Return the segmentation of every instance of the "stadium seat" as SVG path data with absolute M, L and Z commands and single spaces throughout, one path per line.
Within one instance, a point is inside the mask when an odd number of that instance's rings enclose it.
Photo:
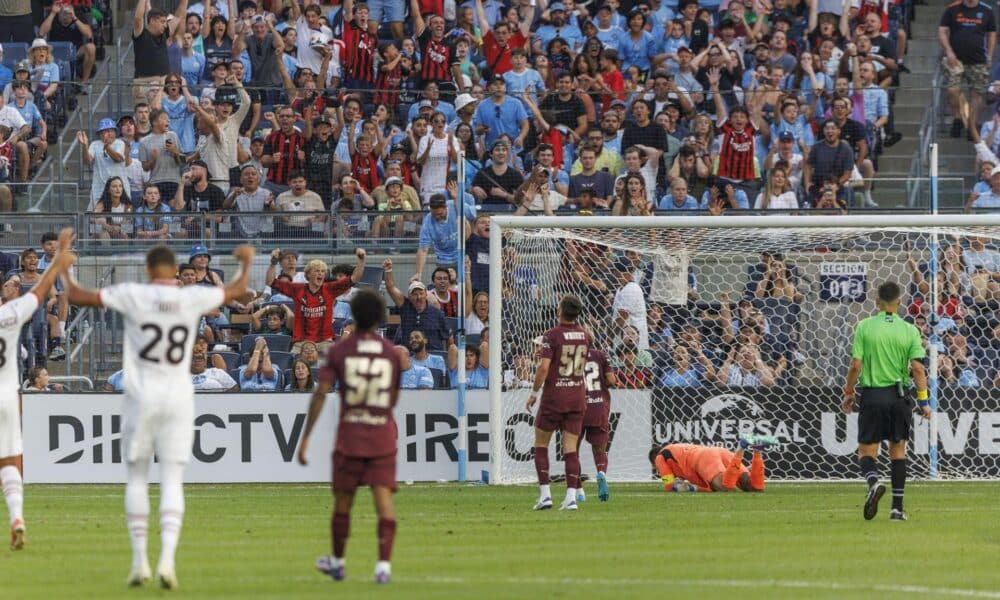
M 429 368 L 430 373 L 431 372 L 434 379 L 434 389 L 450 389 L 449 379 L 445 372 L 440 369 L 433 368 Z
M 225 362 L 227 371 L 234 368 L 238 368 L 240 359 L 239 353 L 233 352 L 212 352 L 211 354 L 219 355 Z
M 334 318 L 332 323 L 334 334 L 339 338 L 345 324 L 349 319 L 345 318 Z
M 271 351 L 270 354 L 272 364 L 275 368 L 279 368 L 283 371 L 291 367 L 293 360 L 293 356 L 290 352 L 284 351 Z
M 4 57 L 3 64 L 13 69 L 17 62 L 27 59 L 28 55 L 28 49 L 29 45 L 26 43 L 3 43 Z
M 240 353 L 245 355 L 251 352 L 257 338 L 262 336 L 266 341 L 269 349 L 272 353 L 277 352 L 288 352 L 291 346 L 291 336 L 280 334 L 250 334 L 244 336 L 240 342 Z
M 384 270 L 382 267 L 365 267 L 361 280 L 357 282 L 357 286 L 370 288 L 376 290 L 380 288 L 382 282 Z
M 239 372 L 241 368 L 237 367 L 236 368 L 228 369 L 229 374 L 237 384 L 239 384 L 240 376 Z
M 220 281 L 225 282 L 225 272 L 221 269 L 213 268 L 211 268 L 208 270 L 214 273 L 219 277 Z
M 445 362 L 447 365 L 448 352 L 446 351 L 428 351 L 428 354 L 431 355 L 440 356 Z
M 6 278 L 8 274 L 17 271 L 19 267 L 20 258 L 17 254 L 0 252 L 0 273 Z
M 475 346 L 473 347 L 478 347 L 481 342 L 481 338 L 480 334 L 466 334 L 466 347 Z
M 53 60 L 60 64 L 60 70 L 62 70 L 62 63 L 69 65 L 70 73 L 61 73 L 63 80 L 70 80 L 75 79 L 76 49 L 74 45 L 70 42 L 57 42 L 49 42 L 51 49 Z

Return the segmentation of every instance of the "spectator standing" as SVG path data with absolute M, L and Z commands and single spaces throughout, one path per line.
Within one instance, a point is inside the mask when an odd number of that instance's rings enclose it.
M 372 32 L 370 7 L 367 3 L 345 0 L 343 9 L 344 17 L 344 25 L 343 38 L 346 55 L 343 70 L 343 86 L 349 93 L 362 92 L 367 102 L 371 100 L 369 95 L 375 86 L 375 56 L 378 48 L 377 27 Z
M 126 199 L 131 196 L 128 178 L 126 172 L 127 164 L 131 161 L 124 141 L 117 139 L 115 122 L 108 118 L 103 118 L 98 124 L 97 136 L 99 139 L 89 142 L 86 132 L 78 130 L 76 138 L 80 145 L 83 156 L 84 162 L 93 168 L 90 200 L 87 211 L 92 211 L 104 192 L 107 181 L 113 177 L 119 177 L 124 187 Z
M 302 353 L 305 342 L 313 342 L 318 352 L 325 352 L 333 342 L 332 313 L 337 298 L 348 291 L 354 283 L 361 280 L 364 272 L 366 253 L 363 249 L 359 248 L 355 251 L 358 261 L 350 277 L 341 273 L 332 281 L 326 282 L 327 264 L 319 260 L 310 261 L 305 270 L 306 283 L 295 283 L 281 279 L 273 279 L 264 281 L 275 291 L 294 300 L 295 308 L 292 353 Z M 270 269 L 266 276 L 272 276 Z
M 430 81 L 447 82 L 461 79 L 461 67 L 456 55 L 454 38 L 445 36 L 446 23 L 444 17 L 436 13 L 426 19 L 421 13 L 419 0 L 410 0 L 410 14 L 419 52 L 420 62 L 420 79 L 425 82 Z
M 232 54 L 232 49 L 237 18 L 229 19 L 221 15 L 210 16 L 206 15 L 201 29 L 203 52 L 205 63 L 200 79 L 205 82 L 211 82 L 214 70 L 218 64 L 228 64 Z M 229 4 L 235 7 L 235 0 L 230 0 Z M 211 0 L 207 0 L 210 6 Z
M 482 52 L 486 60 L 486 75 L 492 77 L 505 74 L 513 68 L 511 60 L 511 51 L 516 48 L 528 49 L 528 40 L 527 35 L 534 20 L 535 5 L 527 7 L 528 15 L 517 30 L 511 22 L 505 20 L 501 20 L 491 25 L 483 9 L 481 0 L 477 0 L 476 8 L 480 29 L 483 34 L 482 43 Z M 550 13 L 553 7 L 560 8 L 562 3 L 554 3 L 550 8 Z
M 473 120 L 474 127 L 477 135 L 485 135 L 486 142 L 489 146 L 503 134 L 510 136 L 514 143 L 515 149 L 523 148 L 524 142 L 529 130 L 529 124 L 526 111 L 522 102 L 506 95 L 506 82 L 503 76 L 498 74 L 493 76 L 489 86 L 490 94 L 489 101 L 479 102 Z
M 86 86 L 90 79 L 96 60 L 96 47 L 93 41 L 93 31 L 90 25 L 90 9 L 82 7 L 78 14 L 73 4 L 65 4 L 59 0 L 52 4 L 50 12 L 39 28 L 39 36 L 45 38 L 50 42 L 71 42 L 76 49 L 76 58 L 82 65 L 79 81 L 81 85 Z M 65 74 L 68 79 L 70 74 Z
M 331 44 L 334 37 L 333 31 L 322 22 L 322 8 L 317 4 L 307 4 L 303 10 L 296 1 L 291 6 L 289 22 L 296 32 L 296 52 L 295 59 L 300 69 L 305 68 L 316 74 L 320 73 L 324 56 L 332 54 Z M 349 44 L 355 42 L 350 37 L 350 32 L 354 21 L 348 22 L 350 18 L 349 3 L 345 2 L 344 9 L 345 21 L 343 37 L 348 54 L 348 57 L 352 56 Z M 325 87 L 326 82 L 322 82 L 321 87 Z M 367 21 L 364 26 L 367 32 Z
M 454 201 L 446 201 L 442 194 L 435 194 L 430 198 L 429 207 L 429 214 L 425 215 L 420 231 L 419 247 L 416 256 L 415 272 L 410 281 L 421 281 L 428 252 L 432 247 L 438 266 L 453 267 L 457 266 L 458 258 L 458 236 L 464 234 L 469 226 L 464 215 L 459 213 Z
M 814 200 L 820 192 L 824 182 L 830 179 L 836 181 L 839 193 L 838 200 L 844 200 L 843 187 L 850 177 L 854 165 L 853 153 L 847 143 L 840 139 L 840 128 L 834 120 L 828 118 L 823 125 L 824 140 L 814 146 L 803 168 L 803 181 L 807 197 Z
M 19 43 L 27 43 L 31 41 L 34 29 L 32 14 L 32 4 L 30 0 L 16 0 L 0 4 L 0 43 L 14 42 Z
M 473 293 L 481 291 L 489 292 L 489 281 L 490 259 L 489 248 L 490 226 L 490 215 L 480 213 L 475 216 L 471 229 L 467 231 L 465 250 L 466 256 L 470 261 L 470 268 L 465 275 L 469 279 Z
M 176 133 L 170 130 L 170 119 L 166 112 L 159 110 L 154 110 L 150 115 L 152 126 L 151 132 L 140 140 L 139 158 L 144 169 L 150 173 L 149 182 L 159 187 L 161 198 L 172 199 L 176 193 L 181 177 L 181 169 L 185 162 L 185 158 L 181 150 L 179 138 Z
M 575 92 L 575 82 L 571 73 L 563 73 L 558 76 L 556 84 L 556 93 L 546 95 L 539 107 L 540 111 L 551 111 L 555 112 L 555 119 L 548 123 L 553 127 L 562 126 L 571 131 L 570 140 L 581 140 L 587 133 L 588 125 L 586 111 L 583 103 Z
M 265 92 L 265 103 L 276 103 L 280 96 L 280 89 L 283 84 L 278 64 L 279 57 L 284 51 L 284 43 L 282 37 L 274 30 L 273 15 L 264 16 L 259 14 L 251 18 L 250 33 L 244 34 L 242 22 L 236 24 L 236 36 L 232 50 L 232 58 L 239 58 L 245 48 L 251 67 L 251 86 L 262 88 L 271 88 Z
M 452 162 L 452 134 L 446 131 L 447 120 L 443 113 L 435 112 L 431 118 L 431 130 L 419 142 L 417 152 L 417 164 L 421 166 L 421 200 L 423 204 L 427 203 L 434 194 L 444 189 L 449 169 Z
M 614 266 L 614 271 L 618 277 L 620 287 L 615 293 L 611 311 L 616 330 L 620 330 L 627 325 L 633 327 L 638 334 L 637 346 L 638 350 L 649 350 L 649 335 L 646 302 L 641 286 L 634 281 L 633 262 L 627 258 L 620 258 Z
M 996 25 L 994 13 L 988 5 L 976 0 L 963 0 L 948 6 L 941 17 L 938 30 L 938 40 L 945 53 L 945 86 L 948 91 L 948 99 L 954 118 L 951 129 L 951 137 L 960 137 L 962 128 L 974 129 L 982 104 L 982 97 L 990 81 L 990 67 L 996 43 Z M 962 87 L 969 87 L 971 100 L 966 101 Z
M 431 305 L 428 300 L 426 286 L 420 281 L 414 281 L 409 284 L 406 297 L 396 286 L 392 272 L 393 266 L 391 259 L 386 259 L 383 263 L 383 277 L 387 291 L 399 310 L 400 322 L 395 338 L 397 342 L 410 339 L 412 331 L 418 329 L 426 334 L 429 351 L 445 351 L 453 341 L 452 333 L 447 326 L 443 312 Z
M 174 34 L 178 26 L 185 20 L 188 4 L 188 0 L 180 0 L 172 20 L 168 20 L 167 15 L 161 10 L 149 7 L 149 0 L 139 0 L 133 17 L 132 37 L 135 56 L 142 58 L 135 61 L 135 69 L 133 85 L 133 98 L 136 103 L 148 102 L 147 91 L 152 84 L 162 84 L 164 78 L 170 71 L 170 66 L 167 49 L 168 41 Z
M 266 187 L 276 193 L 281 193 L 287 190 L 289 176 L 292 171 L 302 171 L 305 165 L 305 136 L 295 129 L 295 112 L 290 106 L 284 106 L 277 110 L 278 128 L 273 131 L 265 138 L 264 151 L 262 158 L 262 163 L 268 170 Z

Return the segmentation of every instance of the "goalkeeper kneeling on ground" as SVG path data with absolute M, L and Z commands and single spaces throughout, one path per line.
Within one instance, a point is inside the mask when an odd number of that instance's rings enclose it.
M 654 448 L 650 451 L 649 460 L 656 467 L 666 491 L 686 491 L 723 492 L 734 491 L 737 487 L 744 492 L 763 492 L 765 487 L 765 472 L 762 451 L 778 444 L 776 438 L 763 436 L 741 436 L 740 447 L 735 453 L 724 448 L 689 444 L 668 444 L 659 449 Z M 754 451 L 749 471 L 743 464 L 744 449 L 749 447 Z

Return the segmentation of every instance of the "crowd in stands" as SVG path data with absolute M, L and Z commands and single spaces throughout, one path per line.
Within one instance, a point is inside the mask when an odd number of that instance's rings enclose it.
M 69 112 L 76 108 L 78 95 L 90 93 L 90 84 L 99 57 L 103 57 L 105 37 L 111 29 L 110 3 L 104 0 L 30 2 L 26 0 L 16 0 L 0 6 L 0 149 L 0 211 L 9 212 L 13 207 L 11 193 L 23 189 L 18 185 L 28 182 L 46 156 L 49 144 L 55 142 Z
M 474 387 L 486 381 L 489 294 L 501 293 L 505 301 L 538 301 L 538 282 L 517 270 L 515 255 L 502 258 L 516 276 L 501 290 L 489 290 L 489 214 L 722 214 L 745 211 L 842 213 L 876 205 L 871 191 L 880 153 L 902 137 L 893 127 L 894 92 L 905 72 L 905 48 L 913 7 L 911 0 L 701 0 L 407 0 L 342 1 L 331 4 L 234 0 L 178 1 L 172 15 L 139 0 L 130 28 L 136 58 L 132 112 L 101 120 L 96 131 L 79 133 L 80 151 L 92 170 L 90 236 L 106 242 L 219 238 L 271 240 L 349 239 L 365 248 L 367 238 L 412 238 L 418 247 L 414 277 L 397 282 L 390 259 L 373 268 L 359 249 L 356 264 L 334 266 L 312 259 L 299 270 L 297 251 L 275 251 L 262 294 L 223 308 L 204 322 L 205 350 L 197 352 L 192 374 L 200 389 L 309 389 L 317 361 L 331 341 L 353 331 L 346 303 L 356 285 L 383 286 L 395 310 L 387 329 L 409 361 L 405 381 L 414 387 L 449 387 L 459 360 L 465 360 Z M 612 311 L 608 320 L 588 324 L 602 337 L 612 323 L 622 331 L 608 340 L 620 380 L 632 387 L 718 382 L 728 385 L 773 385 L 791 376 L 798 362 L 796 306 L 802 302 L 793 268 L 768 254 L 752 272 L 744 296 L 702 307 L 693 274 L 682 304 L 653 301 L 649 260 L 598 249 L 612 269 L 592 270 L 588 248 L 566 244 L 563 278 Z M 505 340 L 506 386 L 528 381 L 530 340 Z M 953 33 L 947 59 L 967 66 L 953 87 L 979 80 L 969 31 Z M 220 285 L 206 249 L 196 247 L 179 275 L 184 285 Z M 461 358 L 453 341 L 459 293 L 466 299 L 466 331 L 474 341 Z M 32 81 L 36 107 L 48 107 L 51 80 Z M 70 13 L 54 6 L 42 26 L 66 28 Z M 21 130 L 13 145 L 18 153 L 45 153 Z M 977 135 L 975 92 L 962 115 L 971 136 Z M 469 285 L 455 290 L 454 267 L 468 259 Z M 92 50 L 80 42 L 78 59 L 87 65 Z M 983 139 L 997 146 L 996 120 Z M 466 240 L 466 257 L 458 255 L 458 235 Z

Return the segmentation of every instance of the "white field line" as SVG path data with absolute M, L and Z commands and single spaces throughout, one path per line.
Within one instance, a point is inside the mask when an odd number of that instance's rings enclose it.
M 648 579 L 579 578 L 513 577 L 491 578 L 478 578 L 439 576 L 418 577 L 394 576 L 395 582 L 458 585 L 482 583 L 504 585 L 559 585 L 572 584 L 579 585 L 640 587 L 645 586 L 671 586 L 717 588 L 745 588 L 758 589 L 766 587 L 828 591 L 874 592 L 936 596 L 1000 599 L 1000 592 L 983 590 L 902 584 L 861 584 L 815 581 L 767 579 Z

